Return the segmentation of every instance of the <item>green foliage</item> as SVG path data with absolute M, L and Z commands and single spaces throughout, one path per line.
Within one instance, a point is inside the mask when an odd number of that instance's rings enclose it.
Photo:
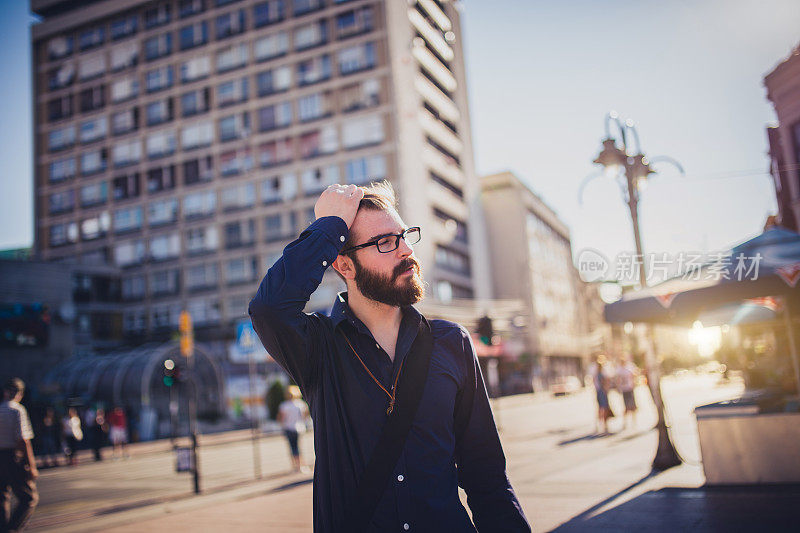
M 280 404 L 284 401 L 285 397 L 286 389 L 285 385 L 279 380 L 274 380 L 268 389 L 266 396 L 266 402 L 269 412 L 270 419 L 276 420 Z

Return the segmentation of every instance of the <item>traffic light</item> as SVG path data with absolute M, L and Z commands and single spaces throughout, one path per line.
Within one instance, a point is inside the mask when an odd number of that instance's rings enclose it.
M 478 334 L 481 342 L 486 345 L 492 345 L 492 338 L 494 334 L 492 320 L 487 316 L 482 316 L 478 321 L 476 331 Z
M 172 359 L 168 359 L 164 361 L 163 368 L 163 382 L 167 387 L 171 387 L 174 383 L 177 377 L 177 373 L 178 371 L 174 361 Z

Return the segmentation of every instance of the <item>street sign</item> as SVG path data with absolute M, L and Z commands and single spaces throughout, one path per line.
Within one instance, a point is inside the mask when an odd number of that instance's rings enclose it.
M 249 363 L 250 359 L 257 363 L 264 362 L 269 360 L 268 354 L 261 343 L 249 319 L 242 319 L 236 323 L 236 340 L 229 345 L 229 352 L 230 360 L 235 363 Z
M 188 472 L 193 471 L 194 467 L 192 457 L 192 447 L 178 447 L 175 449 L 176 455 L 176 472 Z

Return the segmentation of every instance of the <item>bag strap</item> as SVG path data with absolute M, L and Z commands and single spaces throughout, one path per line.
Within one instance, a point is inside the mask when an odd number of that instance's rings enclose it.
M 463 390 L 457 395 L 454 419 L 455 440 L 456 446 L 455 450 L 457 461 L 460 456 L 460 452 L 466 430 L 471 416 L 477 384 L 476 379 L 476 370 L 475 366 L 477 362 L 474 357 L 471 349 L 467 366 L 467 379 Z
M 430 326 L 425 318 L 421 317 L 417 335 L 406 357 L 405 364 L 397 386 L 395 407 L 384 426 L 378 441 L 357 487 L 356 498 L 351 510 L 347 516 L 348 527 L 345 531 L 365 531 L 368 527 L 401 454 L 420 403 L 430 364 L 433 342 Z

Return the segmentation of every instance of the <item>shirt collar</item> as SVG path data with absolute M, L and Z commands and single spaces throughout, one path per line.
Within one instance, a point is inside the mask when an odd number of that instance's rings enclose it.
M 348 302 L 348 296 L 347 292 L 339 292 L 332 307 L 330 317 L 332 321 L 334 328 L 338 327 L 342 322 L 348 322 L 354 327 L 360 331 L 362 327 L 365 333 L 368 331 L 366 327 L 354 314 L 349 307 Z M 409 305 L 402 308 L 403 316 L 403 324 L 407 323 L 417 328 L 422 315 L 414 307 Z

